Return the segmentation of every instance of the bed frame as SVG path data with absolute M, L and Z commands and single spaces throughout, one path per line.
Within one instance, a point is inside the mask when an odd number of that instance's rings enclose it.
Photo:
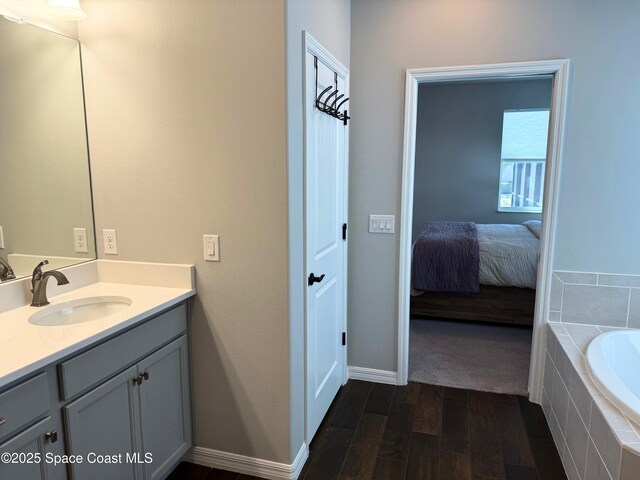
M 476 294 L 442 293 L 425 293 L 419 296 L 411 297 L 410 311 L 412 317 L 432 317 L 463 320 L 488 323 L 497 323 L 528 326 L 533 326 L 536 291 L 532 289 L 511 287 L 500 287 L 480 285 L 480 292 Z

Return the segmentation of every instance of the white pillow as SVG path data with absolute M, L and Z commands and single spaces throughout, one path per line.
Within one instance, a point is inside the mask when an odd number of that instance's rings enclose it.
M 540 239 L 541 229 L 541 221 L 537 220 L 530 220 L 522 223 L 522 225 L 527 226 L 531 232 L 533 234 L 539 239 Z

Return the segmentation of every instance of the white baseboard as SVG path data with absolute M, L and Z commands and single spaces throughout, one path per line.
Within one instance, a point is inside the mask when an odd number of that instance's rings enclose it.
M 397 372 L 388 371 L 368 368 L 351 366 L 348 366 L 348 375 L 349 379 L 368 381 L 378 383 L 397 385 L 398 379 Z
M 185 456 L 184 460 L 193 463 L 210 467 L 273 480 L 296 480 L 298 477 L 308 457 L 308 448 L 306 444 L 303 444 L 295 458 L 293 464 L 286 464 L 206 448 L 196 446 Z

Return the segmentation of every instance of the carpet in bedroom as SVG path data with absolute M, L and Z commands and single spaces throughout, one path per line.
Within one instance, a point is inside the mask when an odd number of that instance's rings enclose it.
M 410 335 L 409 381 L 474 390 L 508 394 L 527 395 L 527 390 L 532 336 L 532 329 L 508 326 L 425 319 L 411 319 Z

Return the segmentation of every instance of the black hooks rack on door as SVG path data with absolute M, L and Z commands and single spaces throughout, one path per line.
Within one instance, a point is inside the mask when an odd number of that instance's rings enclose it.
M 340 109 L 349 99 L 349 97 L 343 98 L 345 94 L 339 94 L 338 85 L 338 74 L 334 71 L 334 85 L 326 87 L 318 96 L 318 58 L 314 56 L 316 96 L 315 105 L 317 109 L 342 121 L 345 126 L 351 117 L 349 117 L 346 108 L 341 114 Z M 323 99 L 322 97 L 329 92 L 327 97 Z M 334 90 L 330 93 L 329 93 L 332 89 Z

